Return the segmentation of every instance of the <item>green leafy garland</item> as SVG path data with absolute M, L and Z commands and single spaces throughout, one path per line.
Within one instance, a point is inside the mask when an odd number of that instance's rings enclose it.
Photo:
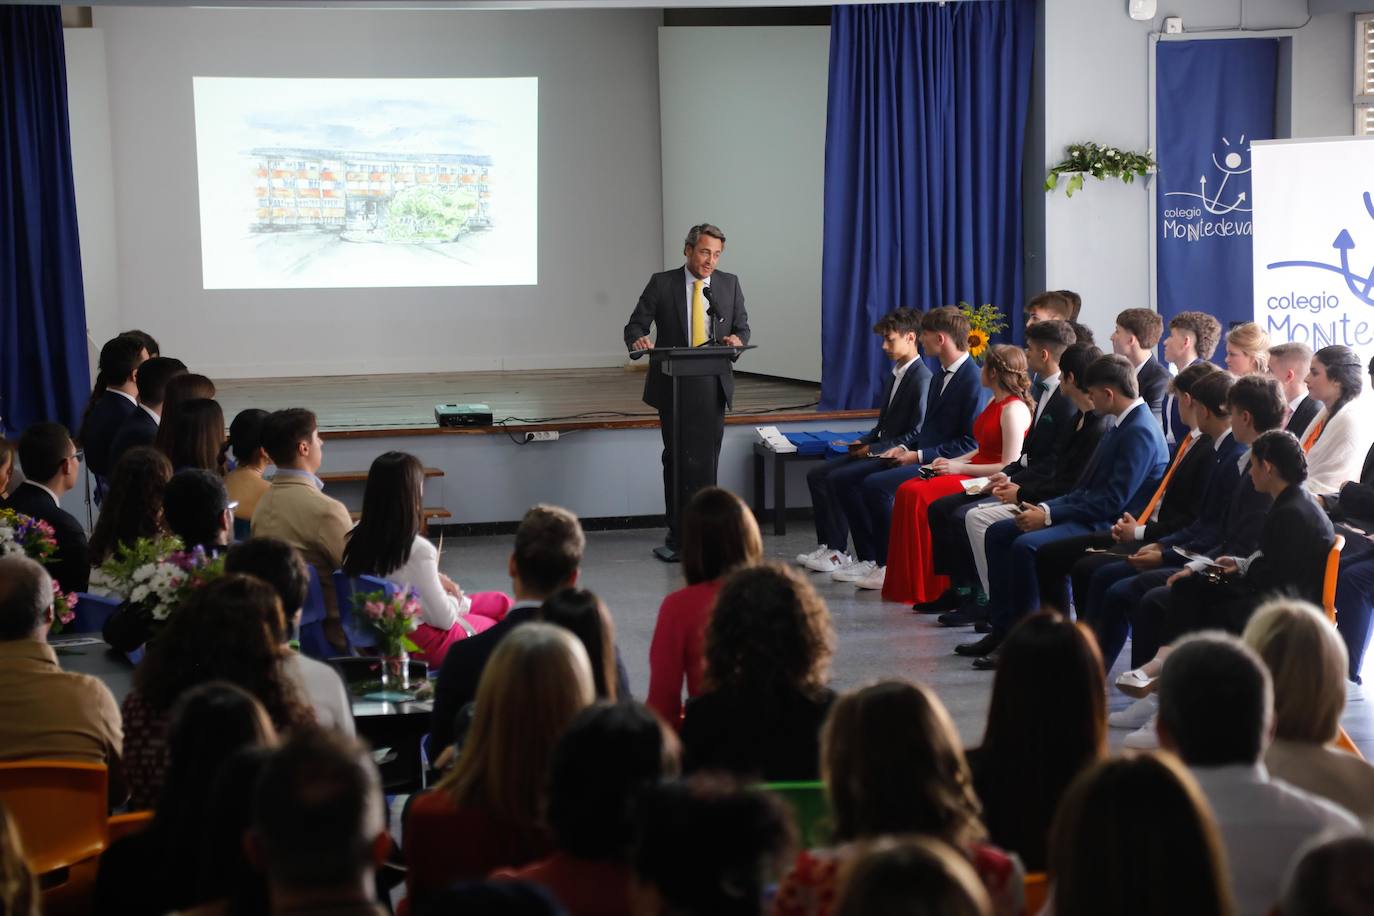
M 1056 188 L 1061 174 L 1069 174 L 1065 189 L 1067 197 L 1072 197 L 1075 191 L 1082 189 L 1085 175 L 1091 175 L 1101 181 L 1112 176 L 1128 184 L 1138 176 L 1142 177 L 1157 171 L 1157 164 L 1150 149 L 1142 153 L 1126 151 L 1090 142 L 1071 144 L 1068 148 L 1068 157 L 1050 169 L 1044 187 L 1046 192 L 1053 192 Z

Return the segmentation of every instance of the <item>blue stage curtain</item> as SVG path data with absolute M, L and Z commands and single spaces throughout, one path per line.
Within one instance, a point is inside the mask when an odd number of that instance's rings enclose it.
M 976 0 L 965 2 L 835 7 L 832 12 L 825 175 L 822 286 L 822 409 L 871 408 L 877 397 L 886 363 L 871 327 L 884 314 L 901 305 L 921 309 L 962 302 L 995 304 L 1005 311 L 1019 340 L 1022 290 L 1022 162 L 1034 50 L 1035 6 L 1033 0 Z
M 0 6 L 0 411 L 4 428 L 10 435 L 37 421 L 59 421 L 74 429 L 88 394 L 89 375 L 86 346 L 85 314 L 69 129 L 64 45 L 59 6 Z

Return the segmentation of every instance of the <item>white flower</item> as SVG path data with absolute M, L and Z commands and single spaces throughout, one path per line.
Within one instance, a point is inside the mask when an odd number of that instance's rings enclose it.
M 141 566 L 135 570 L 132 577 L 133 581 L 138 582 L 146 581 L 154 575 L 157 569 L 157 564 L 149 563 Z
M 151 591 L 147 585 L 139 585 L 133 589 L 129 597 L 132 602 L 137 603 L 142 601 L 147 598 Z

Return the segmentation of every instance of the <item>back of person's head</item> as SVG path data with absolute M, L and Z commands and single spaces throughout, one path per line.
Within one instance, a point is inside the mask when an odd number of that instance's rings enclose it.
M 1131 308 L 1121 311 L 1116 317 L 1115 325 L 1134 335 L 1140 347 L 1147 350 L 1153 349 L 1159 342 L 1163 332 L 1163 320 L 1159 314 L 1148 308 Z
M 812 691 L 824 686 L 835 642 L 827 607 L 810 583 L 790 568 L 778 563 L 764 563 L 736 570 L 723 580 L 707 630 L 705 644 L 706 678 L 711 689 L 756 694 L 788 689 Z
M 42 911 L 40 894 L 37 879 L 28 865 L 17 825 L 4 803 L 0 800 L 0 914 L 7 916 L 38 916 Z
M 1189 913 L 1229 916 L 1234 912 L 1223 847 L 1208 804 L 1190 773 L 1168 754 L 1149 753 L 1107 760 L 1079 775 L 1064 797 L 1050 834 L 1049 870 L 1056 916 L 1097 916 L 1104 913 L 1131 913 L 1146 916 L 1172 916 Z
M 1298 380 L 1305 380 L 1315 351 L 1307 344 L 1299 341 L 1290 341 L 1271 346 L 1269 350 L 1271 372 L 1278 374 L 1280 366 L 1284 369 L 1292 368 Z
M 614 622 L 605 604 L 597 595 L 586 589 L 569 588 L 562 589 L 545 599 L 540 608 L 540 618 L 546 622 L 566 629 L 576 637 L 585 649 L 591 666 L 596 697 L 614 702 L 617 698 L 617 682 L 616 651 Z
M 147 353 L 150 358 L 155 358 L 160 356 L 160 346 L 155 338 L 147 332 L 140 329 L 132 329 L 120 332 L 120 337 L 125 337 L 132 338 L 140 342 L 143 348 Z
M 258 781 L 274 750 L 266 745 L 242 747 L 228 757 L 218 768 L 210 785 L 201 838 L 197 844 L 199 866 L 196 886 L 201 899 L 228 901 L 228 914 L 266 913 L 270 909 L 264 876 L 251 866 L 244 845 L 244 837 L 252 825 L 254 795 Z
M 185 372 L 176 374 L 165 383 L 162 403 L 161 424 L 174 419 L 182 404 L 188 401 L 199 399 L 214 399 L 217 393 L 216 387 L 211 379 L 201 374 Z
M 1232 327 L 1226 334 L 1227 346 L 1240 352 L 1254 361 L 1256 372 L 1263 373 L 1268 371 L 1270 339 L 1267 333 L 1255 322 L 1242 322 Z
M 379 776 L 369 752 L 354 739 L 321 729 L 306 728 L 295 731 L 267 763 L 256 788 L 251 839 L 256 864 L 266 873 L 271 885 L 299 890 L 315 890 L 362 884 L 390 844 L 385 835 L 384 808 Z
M 1237 639 L 1221 632 L 1204 632 L 1183 638 L 1166 659 L 1158 688 L 1159 703 L 1158 724 L 1161 742 L 1176 751 L 1189 766 L 1210 767 L 1233 765 L 1251 765 L 1259 760 L 1267 741 L 1272 715 L 1273 698 L 1271 678 L 1257 654 Z
M 1347 649 L 1337 630 L 1317 607 L 1301 600 L 1285 598 L 1269 601 L 1258 608 L 1245 627 L 1242 641 L 1260 655 L 1273 681 L 1275 734 L 1278 739 L 1322 745 L 1336 740 L 1346 701 Z
M 1168 324 L 1170 331 L 1175 329 L 1192 334 L 1197 354 L 1201 359 L 1210 360 L 1215 352 L 1221 336 L 1221 324 L 1215 317 L 1205 312 L 1197 311 L 1183 311 L 1171 318 Z
M 715 580 L 735 568 L 758 563 L 763 555 L 761 535 L 753 513 L 738 496 L 722 488 L 713 486 L 704 488 L 695 494 L 684 509 L 682 524 L 682 560 L 684 574 L 689 585 Z
M 1225 370 L 1218 370 L 1207 373 L 1194 384 L 1189 393 L 1194 402 L 1203 406 L 1215 417 L 1225 418 L 1230 416 L 1229 395 L 1237 380 L 1235 376 Z
M 1077 336 L 1071 325 L 1065 320 L 1052 319 L 1035 323 L 1025 328 L 1025 339 L 1028 347 L 1038 347 L 1049 351 L 1056 361 L 1061 358 L 1066 350 L 1077 342 Z
M 513 570 L 524 587 L 536 596 L 545 597 L 561 587 L 572 585 L 579 570 L 586 544 L 585 536 L 577 516 L 567 509 L 539 503 L 526 512 L 516 532 L 512 562 Z
M 53 605 L 53 584 L 50 576 L 39 563 L 21 554 L 12 554 L 0 558 L 0 641 L 10 641 L 29 638 L 35 635 L 44 622 L 45 616 Z
M 413 911 L 416 916 L 452 916 L 456 914 L 482 914 L 486 916 L 565 916 L 566 910 L 546 888 L 533 882 L 506 879 L 482 881 L 466 881 L 457 883 L 436 893 L 426 895 Z
M 1065 289 L 1056 291 L 1068 301 L 1071 307 L 1070 319 L 1076 322 L 1079 318 L 1082 306 L 1082 298 L 1076 291 Z
M 1208 362 L 1199 362 L 1185 367 L 1181 370 L 1170 380 L 1170 387 L 1174 393 L 1191 395 L 1196 385 L 1209 376 L 1221 371 L 1215 364 Z
M 596 700 L 590 664 L 582 644 L 567 630 L 546 623 L 525 623 L 503 637 L 484 668 L 476 693 L 474 718 L 457 765 L 437 786 L 451 793 L 456 805 L 481 807 L 513 822 L 517 827 L 533 832 L 540 817 L 550 759 L 555 745 L 576 714 Z
M 157 444 L 168 456 L 175 469 L 196 468 L 223 474 L 225 470 L 226 441 L 223 411 L 216 400 L 205 398 L 197 398 L 183 402 L 174 416 L 164 418 L 159 427 Z
M 172 465 L 159 450 L 150 446 L 139 446 L 129 449 L 120 456 L 112 472 L 108 490 L 89 543 L 92 564 L 97 565 L 112 554 L 118 544 L 131 545 L 140 538 L 154 538 L 164 531 L 163 511 L 164 491 L 172 476 Z
M 1032 403 L 1026 350 L 1007 344 L 995 344 L 988 347 L 984 355 L 983 379 L 1010 395 L 1017 397 L 1030 408 Z
M 313 412 L 303 408 L 288 408 L 270 413 L 262 422 L 260 434 L 262 444 L 273 464 L 279 467 L 293 466 L 299 458 L 299 447 L 301 443 L 309 443 L 318 426 L 317 417 Z
M 1080 339 L 1065 350 L 1059 361 L 1061 378 L 1069 378 L 1082 389 L 1084 380 L 1088 367 L 1102 356 L 1102 351 L 1090 342 L 1085 342 Z
M 1074 330 L 1077 342 L 1086 344 L 1095 345 L 1095 335 L 1091 328 L 1075 319 L 1068 321 L 1073 330 Z
M 760 789 L 742 789 L 727 781 L 698 776 L 686 781 L 661 784 L 646 793 L 636 815 L 637 831 L 631 862 L 640 894 L 646 889 L 658 900 L 657 912 L 685 916 L 758 916 L 764 912 L 763 894 L 780 872 L 794 843 L 795 830 L 779 799 Z
M 71 437 L 67 429 L 59 423 L 41 422 L 29 426 L 21 433 L 17 449 L 20 465 L 27 480 L 37 483 L 46 483 L 59 475 L 73 448 Z
M 623 861 L 628 857 L 633 837 L 633 813 L 639 794 L 661 780 L 678 776 L 680 746 L 676 736 L 649 708 L 631 700 L 619 703 L 599 703 L 580 712 L 568 727 L 554 750 L 550 768 L 546 817 L 560 851 L 581 859 Z
M 241 466 L 255 464 L 263 451 L 262 440 L 262 426 L 269 413 L 263 409 L 249 408 L 239 412 L 230 423 L 229 432 L 229 441 L 231 450 L 237 465 Z
M 1055 317 L 1045 320 L 1054 320 L 1069 321 L 1073 316 L 1073 306 L 1069 299 L 1060 291 L 1054 290 L 1046 290 L 1032 297 L 1026 305 L 1026 312 L 1045 312 L 1050 313 Z
M 944 334 L 958 351 L 968 351 L 971 326 L 968 318 L 957 306 L 943 306 L 927 310 L 922 320 L 922 332 Z
M 136 381 L 139 402 L 154 408 L 160 408 L 164 401 L 168 384 L 174 378 L 187 372 L 187 366 L 177 358 L 154 356 L 139 365 Z
M 121 334 L 105 342 L 99 354 L 94 396 L 98 397 L 106 388 L 122 385 L 130 381 L 145 358 L 145 344 L 139 339 L 132 336 Z
M 918 310 L 906 307 L 899 307 L 878 320 L 873 327 L 874 332 L 884 337 L 889 333 L 896 333 L 900 335 L 908 333 L 920 333 L 923 314 Z
M 1279 427 L 1284 422 L 1286 404 L 1279 382 L 1272 377 L 1250 374 L 1236 379 L 1227 396 L 1227 402 L 1233 416 L 1240 411 L 1248 412 L 1256 431 L 1262 433 Z
M 992 904 L 979 876 L 965 855 L 935 837 L 911 836 L 883 838 L 865 846 L 851 866 L 841 889 L 833 911 L 836 916 L 992 916 Z
M 1374 840 L 1366 836 L 1353 836 L 1330 840 L 1308 848 L 1297 862 L 1288 876 L 1280 902 L 1275 912 L 1281 916 L 1367 916 L 1374 911 Z
M 1298 485 L 1307 479 L 1308 473 L 1306 454 L 1296 436 L 1285 429 L 1274 429 L 1266 432 L 1259 436 L 1252 445 L 1251 457 L 1254 462 L 1262 461 L 1270 465 L 1278 476 L 1291 485 Z
M 163 500 L 164 517 L 168 528 L 182 540 L 187 549 L 197 546 L 212 546 L 218 544 L 228 527 L 225 517 L 229 502 L 223 479 L 212 471 L 193 468 L 179 471 L 171 477 L 164 489 Z
M 1312 359 L 1321 364 L 1328 379 L 1339 387 L 1341 394 L 1329 413 L 1334 414 L 1346 404 L 1358 397 L 1364 389 L 1364 365 L 1353 349 L 1344 345 L 1331 345 L 1317 350 Z
M 423 464 L 415 455 L 399 451 L 388 451 L 375 458 L 368 472 L 359 523 L 348 533 L 341 567 L 350 575 L 369 574 L 387 576 L 407 562 L 423 524 L 422 498 L 424 474 Z
M 289 620 L 302 608 L 307 598 L 309 574 L 304 558 L 295 547 L 281 539 L 257 536 L 232 545 L 226 555 L 225 568 L 226 573 L 241 573 L 254 576 L 271 586 L 281 603 L 285 617 Z
M 971 777 L 957 733 L 944 707 L 932 691 L 920 685 L 895 680 L 875 683 L 841 697 L 833 706 L 821 734 L 821 771 L 830 802 L 837 843 L 887 834 L 919 833 L 937 836 L 963 849 L 984 836 Z
M 1120 397 L 1131 399 L 1139 398 L 1139 388 L 1135 368 L 1124 356 L 1111 354 L 1102 356 L 1090 364 L 1085 372 L 1079 387 L 1083 389 L 1106 387 L 1115 390 Z

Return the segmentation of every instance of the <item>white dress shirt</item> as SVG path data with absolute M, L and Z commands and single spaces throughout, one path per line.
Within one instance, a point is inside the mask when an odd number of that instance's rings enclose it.
M 919 356 L 914 356 L 901 364 L 893 367 L 892 372 L 894 378 L 891 390 L 889 396 L 888 406 L 890 406 L 896 395 L 898 389 L 907 371 L 919 358 Z
M 954 375 L 970 357 L 968 353 L 964 352 L 955 361 L 945 368 L 941 381 L 940 393 L 943 394 L 943 392 Z

